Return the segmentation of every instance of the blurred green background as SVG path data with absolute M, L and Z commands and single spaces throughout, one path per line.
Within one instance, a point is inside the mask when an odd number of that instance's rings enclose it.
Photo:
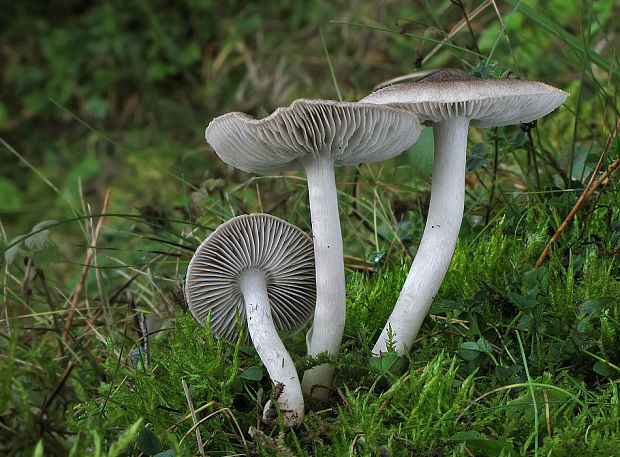
M 613 83 L 618 74 L 616 66 L 611 74 L 593 63 L 584 75 L 584 55 L 522 11 L 513 12 L 517 2 L 598 52 L 607 63 L 615 58 L 612 40 L 617 40 L 617 3 L 609 1 L 493 2 L 462 2 L 466 12 L 481 10 L 465 25 L 459 3 L 412 1 L 311 1 L 223 2 L 188 0 L 173 2 L 139 0 L 90 2 L 64 0 L 55 2 L 25 1 L 6 3 L 1 20 L 0 135 L 22 158 L 1 146 L 0 216 L 7 232 L 22 233 L 42 219 L 62 217 L 68 201 L 79 208 L 82 197 L 91 203 L 100 203 L 105 188 L 113 188 L 111 208 L 123 212 L 149 207 L 170 213 L 177 207 L 187 207 L 187 188 L 219 185 L 214 179 L 228 179 L 232 171 L 221 165 L 203 138 L 204 126 L 215 116 L 233 110 L 261 116 L 300 97 L 337 98 L 320 33 L 321 29 L 337 82 L 344 100 L 358 100 L 384 80 L 419 71 L 454 66 L 470 70 L 483 64 L 494 65 L 496 74 L 512 73 L 528 79 L 541 80 L 570 91 L 584 78 L 588 80 L 582 94 L 574 93 L 569 105 L 577 107 L 576 98 L 584 101 L 577 147 L 590 148 L 585 132 L 606 122 L 615 104 L 596 99 L 599 86 Z M 428 177 L 429 154 L 422 154 L 422 172 L 417 163 L 399 163 L 413 168 L 412 177 Z M 29 166 L 34 167 L 60 191 L 57 195 Z M 572 157 L 561 156 L 558 160 L 565 165 Z M 561 129 L 574 129 L 568 122 Z

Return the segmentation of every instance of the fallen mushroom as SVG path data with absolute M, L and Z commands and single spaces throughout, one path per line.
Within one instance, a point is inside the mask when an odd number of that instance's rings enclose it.
M 335 356 L 339 351 L 345 320 L 345 284 L 342 239 L 335 182 L 334 167 L 381 161 L 395 156 L 410 147 L 418 138 L 421 128 L 416 116 L 409 112 L 370 104 L 341 102 L 326 100 L 298 99 L 287 108 L 279 108 L 267 118 L 257 119 L 243 113 L 229 113 L 212 120 L 206 130 L 206 138 L 222 161 L 246 172 L 268 172 L 304 169 L 307 177 L 316 267 L 317 300 L 312 329 L 307 338 L 309 355 L 316 356 L 325 351 Z M 326 399 L 334 368 L 324 363 L 305 372 L 302 384 L 303 390 L 315 398 Z
M 430 203 L 426 225 L 417 253 L 395 307 L 373 349 L 374 354 L 387 353 L 387 343 L 391 335 L 392 341 L 397 352 L 403 355 L 412 344 L 449 266 L 455 247 L 463 215 L 464 203 L 464 185 L 468 128 L 470 124 L 476 127 L 503 126 L 530 122 L 551 112 L 563 103 L 568 96 L 566 92 L 543 83 L 514 79 L 483 79 L 472 77 L 462 70 L 446 69 L 435 73 L 418 82 L 393 85 L 379 90 L 362 99 L 359 103 L 375 103 L 411 111 L 418 115 L 420 122 L 432 122 L 435 141 L 435 155 L 433 169 Z
M 300 424 L 304 417 L 304 403 L 299 378 L 292 360 L 278 335 L 278 330 L 296 330 L 304 327 L 312 316 L 316 297 L 312 240 L 302 230 L 283 220 L 267 214 L 254 214 L 235 217 L 219 226 L 197 249 L 187 269 L 185 292 L 188 306 L 195 319 L 204 326 L 208 321 L 213 334 L 234 344 L 238 337 L 237 322 L 238 318 L 246 324 L 251 339 L 273 382 L 281 391 L 277 400 L 286 427 Z M 262 419 L 269 421 L 274 418 L 274 408 L 270 400 L 265 407 Z

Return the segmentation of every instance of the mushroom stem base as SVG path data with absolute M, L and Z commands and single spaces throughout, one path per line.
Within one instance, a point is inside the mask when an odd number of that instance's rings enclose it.
M 293 362 L 278 334 L 273 323 L 265 276 L 261 271 L 250 270 L 240 275 L 239 285 L 245 301 L 247 324 L 250 336 L 256 350 L 267 370 L 274 385 L 283 384 L 283 389 L 277 400 L 284 420 L 284 425 L 289 427 L 300 424 L 304 417 L 304 401 L 298 376 Z M 265 409 L 264 421 L 273 422 L 275 418 L 267 415 L 271 410 L 269 403 Z

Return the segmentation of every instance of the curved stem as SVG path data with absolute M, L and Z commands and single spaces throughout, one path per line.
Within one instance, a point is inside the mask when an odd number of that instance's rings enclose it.
M 239 285 L 245 301 L 247 323 L 250 337 L 274 384 L 282 383 L 284 387 L 282 392 L 277 401 L 283 417 L 285 426 L 292 426 L 300 424 L 303 420 L 304 414 L 304 404 L 299 379 L 293 362 L 282 342 L 273 324 L 265 276 L 261 271 L 250 270 L 239 276 Z M 264 420 L 269 420 L 266 414 L 271 405 L 268 403 L 265 408 Z
M 416 255 L 393 311 L 386 324 L 373 349 L 374 354 L 386 353 L 390 332 L 396 351 L 403 355 L 413 343 L 449 266 L 458 237 L 464 211 L 464 186 L 467 140 L 469 120 L 465 118 L 456 118 L 451 120 L 434 124 L 435 153 L 432 180 L 430 205 L 425 229 Z
M 307 176 L 314 245 L 317 291 L 317 299 L 312 332 L 308 340 L 308 355 L 315 356 L 325 351 L 332 355 L 338 354 L 345 324 L 346 306 L 343 249 L 334 172 L 333 158 L 327 157 L 319 157 L 307 161 L 304 165 Z M 302 384 L 303 391 L 314 398 L 321 399 L 327 398 L 334 370 L 332 366 L 324 364 L 312 368 L 304 373 Z

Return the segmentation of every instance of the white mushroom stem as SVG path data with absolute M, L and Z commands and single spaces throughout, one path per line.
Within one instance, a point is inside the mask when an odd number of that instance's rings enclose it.
M 315 258 L 316 286 L 317 298 L 313 324 L 308 342 L 308 354 L 314 357 L 325 351 L 332 355 L 338 355 L 344 328 L 346 312 L 346 298 L 342 239 L 336 190 L 333 158 L 321 156 L 305 160 L 304 166 L 307 177 Z M 333 375 L 334 368 L 326 363 L 312 368 L 304 373 L 302 384 L 303 391 L 316 399 L 327 399 Z
M 245 301 L 247 325 L 251 339 L 274 384 L 282 383 L 284 387 L 277 401 L 284 420 L 284 425 L 289 427 L 300 424 L 304 417 L 304 401 L 298 376 L 293 362 L 282 342 L 273 323 L 265 275 L 257 270 L 248 270 L 239 276 L 239 286 Z M 263 419 L 267 420 L 266 413 L 272 407 L 269 401 L 265 407 Z
M 467 140 L 469 120 L 461 116 L 433 124 L 435 146 L 430 203 L 426 226 L 418 250 L 392 313 L 373 349 L 373 354 L 377 355 L 387 352 L 387 343 L 391 332 L 394 349 L 402 355 L 411 347 L 445 275 L 451 261 L 462 221 L 464 206 L 464 186 Z

